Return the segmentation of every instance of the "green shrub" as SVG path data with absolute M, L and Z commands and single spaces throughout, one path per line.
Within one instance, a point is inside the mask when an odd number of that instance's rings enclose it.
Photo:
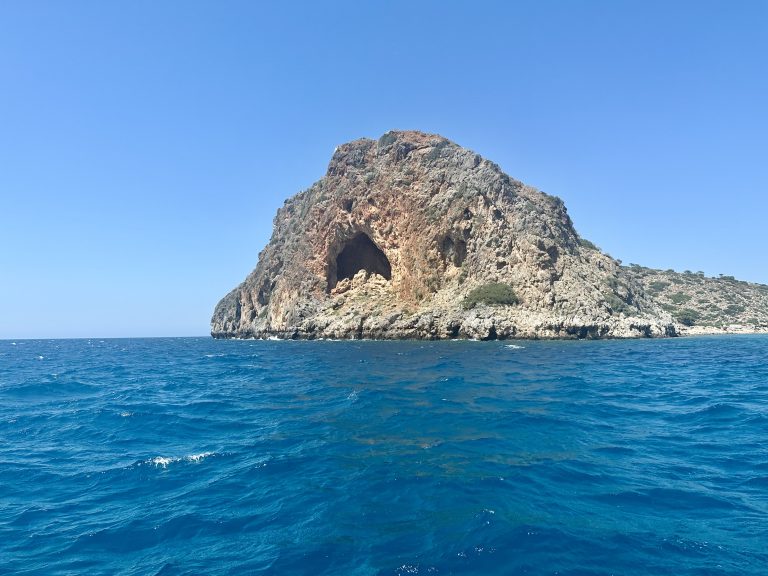
M 677 321 L 686 326 L 692 326 L 700 319 L 701 315 L 697 311 L 690 309 L 684 309 L 676 314 Z
M 675 304 L 680 304 L 688 302 L 691 298 L 691 296 L 683 293 L 679 292 L 674 294 L 670 297 L 671 301 Z
M 483 285 L 472 290 L 465 298 L 462 305 L 464 309 L 468 310 L 473 308 L 479 304 L 483 304 L 491 306 L 505 306 L 518 304 L 519 300 L 512 287 L 507 284 L 501 283 L 492 283 Z
M 669 286 L 670 286 L 670 282 L 662 281 L 654 281 L 649 284 L 649 289 L 651 292 L 658 293 L 662 291 Z
M 724 310 L 726 314 L 734 316 L 739 314 L 745 311 L 746 307 L 742 305 L 736 304 L 730 304 Z

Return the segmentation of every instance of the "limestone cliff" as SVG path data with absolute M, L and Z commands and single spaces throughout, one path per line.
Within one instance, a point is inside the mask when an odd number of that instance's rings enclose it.
M 213 337 L 349 338 L 537 338 L 666 336 L 677 334 L 673 317 L 656 303 L 637 276 L 578 236 L 561 200 L 545 194 L 505 175 L 497 165 L 439 136 L 410 131 L 385 133 L 378 141 L 362 139 L 337 147 L 325 176 L 309 188 L 286 201 L 275 217 L 272 239 L 259 256 L 257 268 L 217 305 L 212 320 Z M 485 296 L 477 288 L 501 286 L 515 297 L 499 301 Z

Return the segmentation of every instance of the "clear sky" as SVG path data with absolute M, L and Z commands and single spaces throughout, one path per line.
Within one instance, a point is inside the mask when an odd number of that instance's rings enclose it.
M 505 1 L 257 2 L 133 1 L 129 2 L 0 0 L 0 338 L 205 335 L 215 302 L 250 273 L 270 235 L 273 215 L 285 199 L 322 177 L 335 145 L 363 136 L 376 138 L 389 129 L 415 129 L 442 134 L 496 162 L 511 176 L 563 198 L 579 232 L 625 263 L 729 275 L 768 284 L 768 237 L 768 1 Z

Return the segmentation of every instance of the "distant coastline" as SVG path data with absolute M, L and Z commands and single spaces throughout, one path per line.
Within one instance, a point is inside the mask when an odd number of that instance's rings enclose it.
M 723 327 L 701 326 L 684 327 L 680 332 L 679 336 L 684 337 L 690 336 L 713 335 L 764 335 L 768 334 L 768 327 L 761 327 L 737 325 L 731 325 Z

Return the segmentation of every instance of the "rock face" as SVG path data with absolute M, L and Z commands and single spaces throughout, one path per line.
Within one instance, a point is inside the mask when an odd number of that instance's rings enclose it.
M 669 336 L 677 334 L 673 316 L 659 306 L 637 275 L 578 236 L 561 200 L 527 186 L 503 173 L 497 165 L 439 136 L 410 131 L 385 133 L 378 141 L 362 139 L 337 147 L 324 178 L 287 201 L 275 217 L 272 239 L 260 255 L 256 269 L 217 305 L 212 320 L 213 337 L 442 339 L 447 338 L 579 338 Z M 482 300 L 472 307 L 474 290 L 503 283 L 515 292 L 517 304 Z

